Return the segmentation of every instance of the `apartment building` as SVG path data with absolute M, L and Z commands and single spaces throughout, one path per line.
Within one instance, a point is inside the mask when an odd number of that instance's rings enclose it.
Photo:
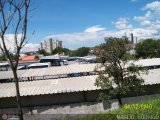
M 43 40 L 41 43 L 41 49 L 44 49 L 46 52 L 51 53 L 54 49 L 58 47 L 62 47 L 62 41 L 59 40 L 55 38 L 50 38 Z

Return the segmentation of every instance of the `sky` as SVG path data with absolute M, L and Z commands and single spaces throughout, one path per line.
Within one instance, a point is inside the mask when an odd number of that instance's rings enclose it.
M 36 50 L 39 46 L 41 41 L 46 39 L 50 37 L 54 37 L 58 39 L 63 41 L 63 47 L 71 49 L 75 49 L 83 46 L 88 47 L 92 47 L 99 44 L 104 42 L 104 37 L 121 37 L 126 33 L 128 37 L 132 32 L 138 40 L 148 38 L 160 38 L 160 0 L 32 0 L 32 3 L 30 7 L 31 11 L 29 16 L 28 31 L 28 36 L 34 31 L 35 31 L 34 35 L 30 37 L 30 40 L 26 46 L 25 50 Z

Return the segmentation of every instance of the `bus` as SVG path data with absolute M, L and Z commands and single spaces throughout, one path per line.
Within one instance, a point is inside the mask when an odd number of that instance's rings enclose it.
M 41 68 L 45 68 L 50 67 L 50 63 L 35 63 L 31 64 L 26 68 L 30 69 Z
M 39 62 L 42 63 L 50 62 L 51 66 L 61 66 L 60 61 L 61 61 L 59 56 L 43 56 L 45 57 L 41 57 Z

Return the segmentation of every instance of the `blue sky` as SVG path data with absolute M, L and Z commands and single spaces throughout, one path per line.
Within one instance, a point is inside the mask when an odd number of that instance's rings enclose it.
M 160 2 L 156 0 L 97 0 L 33 0 L 31 7 L 32 9 L 36 8 L 30 14 L 29 24 L 28 29 L 28 34 L 35 30 L 35 34 L 32 37 L 29 42 L 32 47 L 36 46 L 37 47 L 40 42 L 44 39 L 50 37 L 55 37 L 63 41 L 63 46 L 71 49 L 75 49 L 82 46 L 94 46 L 99 44 L 104 41 L 104 37 L 108 37 L 112 36 L 117 37 L 123 36 L 126 31 L 128 37 L 131 32 L 139 39 L 145 38 L 154 37 L 158 38 L 160 29 Z

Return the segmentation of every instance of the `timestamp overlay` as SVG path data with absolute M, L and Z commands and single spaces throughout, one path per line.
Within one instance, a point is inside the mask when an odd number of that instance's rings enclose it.
M 160 111 L 154 112 L 156 113 L 148 112 L 154 108 L 152 107 L 157 107 L 152 105 L 153 104 L 125 104 L 122 108 L 126 111 L 129 111 L 126 113 L 125 111 L 124 115 L 123 113 L 119 114 L 117 114 L 117 120 L 128 120 L 126 119 L 131 120 L 160 120 Z M 131 111 L 132 111 L 132 113 L 128 112 Z M 139 110 L 141 111 L 143 112 L 139 112 Z

